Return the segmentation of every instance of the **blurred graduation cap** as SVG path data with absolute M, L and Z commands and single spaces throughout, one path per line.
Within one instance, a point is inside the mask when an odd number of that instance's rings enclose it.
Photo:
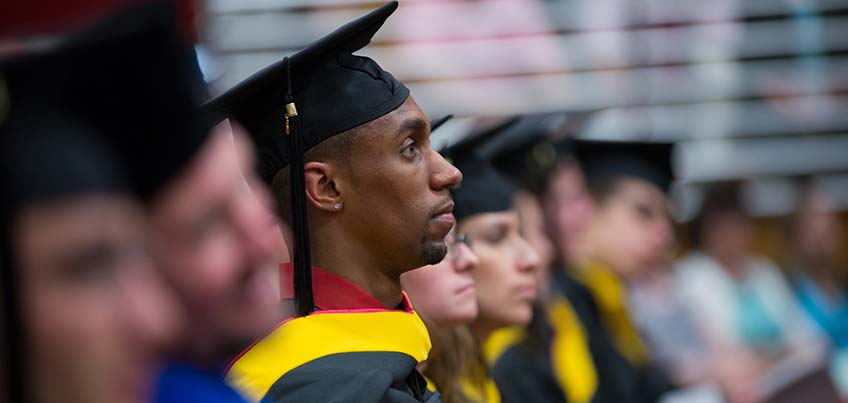
M 673 143 L 657 142 L 642 142 L 608 141 L 577 139 L 573 141 L 574 152 L 589 184 L 596 183 L 618 177 L 635 177 L 649 182 L 667 194 L 674 177 L 672 162 Z
M 515 185 L 537 193 L 543 193 L 548 175 L 558 160 L 572 156 L 571 136 L 582 129 L 586 123 L 599 111 L 589 110 L 586 111 L 563 111 L 529 114 L 518 116 L 508 124 L 501 127 L 480 148 L 480 154 L 484 158 L 492 161 L 492 165 L 500 172 L 513 181 Z
M 450 114 L 444 116 L 430 120 L 431 133 L 435 131 L 440 127 L 450 120 L 453 119 L 454 115 Z
M 69 34 L 54 47 L 6 61 L 1 67 L 8 84 L 8 90 L 17 101 L 9 105 L 9 114 L 37 117 L 43 107 L 61 109 L 105 138 L 125 164 L 133 186 L 142 197 L 149 198 L 190 160 L 208 136 L 210 127 L 196 110 L 206 91 L 192 48 L 183 39 L 176 26 L 175 11 L 168 2 L 154 2 L 125 9 L 80 32 Z
M 487 141 L 504 128 L 516 123 L 514 119 L 508 119 L 492 126 L 486 127 L 479 132 L 470 134 L 458 142 L 443 149 L 440 153 L 459 169 L 463 174 L 463 181 L 459 186 L 451 190 L 455 205 L 454 214 L 458 222 L 468 217 L 476 214 L 507 211 L 512 208 L 514 188 L 508 180 L 498 173 L 481 152 Z
M 253 138 L 257 147 L 260 175 L 269 185 L 282 167 L 289 166 L 291 198 L 292 232 L 294 236 L 294 289 L 297 314 L 303 317 L 314 310 L 311 281 L 311 270 L 304 177 L 304 152 L 331 137 L 376 119 L 398 108 L 409 97 L 409 90 L 400 82 L 371 59 L 352 54 L 368 44 L 374 35 L 398 6 L 397 1 L 392 1 L 353 21 L 311 44 L 304 49 L 256 73 L 203 106 L 204 112 L 215 121 L 228 117 L 236 120 L 246 128 Z

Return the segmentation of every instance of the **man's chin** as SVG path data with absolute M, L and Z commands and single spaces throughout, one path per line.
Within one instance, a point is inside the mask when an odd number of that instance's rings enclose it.
M 443 242 L 439 243 L 435 242 L 433 243 L 427 243 L 425 244 L 421 255 L 423 263 L 421 266 L 438 264 L 444 259 L 447 254 L 447 245 Z

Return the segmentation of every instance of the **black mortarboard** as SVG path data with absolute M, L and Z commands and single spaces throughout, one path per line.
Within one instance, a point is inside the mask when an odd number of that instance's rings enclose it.
M 253 137 L 257 147 L 260 174 L 267 183 L 271 183 L 275 175 L 286 165 L 290 165 L 291 214 L 292 218 L 295 306 L 299 316 L 308 315 L 314 308 L 311 283 L 310 255 L 304 180 L 304 152 L 331 137 L 371 121 L 398 108 L 409 97 L 409 90 L 370 58 L 352 55 L 368 44 L 373 36 L 399 5 L 393 1 L 353 21 L 311 44 L 304 49 L 258 72 L 204 105 L 203 109 L 214 121 L 229 117 L 241 123 Z
M 208 136 L 209 127 L 196 111 L 205 90 L 192 48 L 184 42 L 178 31 L 172 5 L 162 2 L 133 7 L 120 12 L 84 31 L 67 35 L 56 48 L 6 62 L 3 69 L 9 83 L 9 91 L 40 98 L 34 101 L 60 108 L 91 129 L 104 135 L 126 165 L 134 187 L 144 197 L 151 196 L 190 160 Z M 13 104 L 10 108 L 10 114 L 29 113 Z
M 514 119 L 510 119 L 505 122 L 484 130 L 479 133 L 472 133 L 462 140 L 441 151 L 442 155 L 454 164 L 463 174 L 463 180 L 461 184 L 451 190 L 455 205 L 454 214 L 458 222 L 470 216 L 481 213 L 501 212 L 511 209 L 513 205 L 513 195 L 514 189 L 507 179 L 500 175 L 490 163 L 480 153 L 481 146 L 502 128 L 514 123 Z
M 489 140 L 480 147 L 481 156 L 492 161 L 492 165 L 501 173 L 512 180 L 516 186 L 538 193 L 543 191 L 550 171 L 558 160 L 570 156 L 571 134 L 581 129 L 587 121 L 596 111 L 566 112 L 562 111 L 521 115 L 510 124 L 505 126 Z
M 671 183 L 674 178 L 671 159 L 673 147 L 673 143 L 605 141 L 580 139 L 574 141 L 573 145 L 575 154 L 580 164 L 588 183 L 596 183 L 600 181 L 622 176 L 639 178 L 656 186 L 667 194 Z

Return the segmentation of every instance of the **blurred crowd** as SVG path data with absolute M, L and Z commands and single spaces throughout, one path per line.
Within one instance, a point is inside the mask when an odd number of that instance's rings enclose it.
M 604 110 L 559 110 L 467 117 L 439 148 L 429 138 L 451 126 L 452 116 L 427 116 L 415 102 L 415 93 L 373 59 L 358 55 L 399 5 L 395 1 L 379 6 L 215 96 L 205 81 L 196 50 L 202 5 L 192 1 L 105 1 L 17 4 L 0 21 L 0 305 L 2 309 L 0 402 L 424 402 L 473 403 L 528 402 L 848 402 L 848 244 L 846 215 L 813 177 L 793 178 L 794 213 L 767 221 L 753 212 L 745 180 L 694 183 L 701 193 L 693 219 L 676 222 L 677 143 L 598 138 L 585 132 Z M 779 240 L 770 248 L 761 247 L 764 235 Z M 409 21 L 434 29 L 440 21 Z

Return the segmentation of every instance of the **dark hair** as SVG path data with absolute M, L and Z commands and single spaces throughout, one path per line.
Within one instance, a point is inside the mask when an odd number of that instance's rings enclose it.
M 304 162 L 321 161 L 336 161 L 346 163 L 351 153 L 353 143 L 367 123 L 333 136 L 325 140 L 307 151 L 304 155 Z M 289 174 L 289 165 L 286 165 L 275 174 L 270 185 L 273 194 L 276 201 L 277 211 L 281 220 L 287 225 L 291 225 L 291 205 Z
M 719 214 L 737 214 L 747 218 L 750 215 L 743 202 L 742 195 L 741 183 L 737 181 L 730 182 L 720 182 L 707 187 L 699 212 L 693 221 L 691 229 L 691 238 L 693 247 L 701 249 L 704 245 L 704 236 L 709 223 Z

